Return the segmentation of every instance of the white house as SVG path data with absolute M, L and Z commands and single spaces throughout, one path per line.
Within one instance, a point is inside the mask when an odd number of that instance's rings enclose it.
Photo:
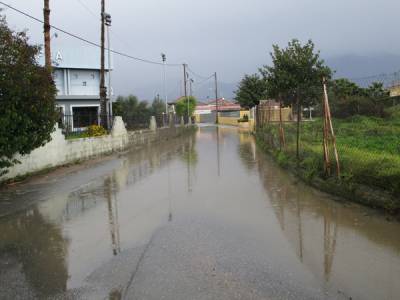
M 57 96 L 57 105 L 63 118 L 63 123 L 67 123 L 72 129 L 77 128 L 83 128 L 93 124 L 98 124 L 100 109 L 100 48 L 90 47 L 64 48 L 52 48 L 53 77 L 58 91 Z M 109 82 L 109 71 L 112 70 L 112 64 L 109 65 L 106 52 L 105 59 L 106 76 L 105 81 L 108 93 L 108 100 L 112 94 L 112 88 L 108 88 Z M 38 60 L 43 63 L 43 54 Z

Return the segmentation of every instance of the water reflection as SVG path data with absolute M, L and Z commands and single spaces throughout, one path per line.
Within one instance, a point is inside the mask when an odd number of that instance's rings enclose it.
M 45 298 L 53 296 L 65 291 L 67 287 L 68 274 L 66 260 L 66 256 L 68 244 L 68 240 L 63 237 L 60 228 L 44 219 L 37 209 L 32 209 L 12 218 L 3 219 L 0 223 L 0 260 L 1 264 L 0 275 L 1 289 L 0 294 L 0 298 L 7 299 L 11 299 L 14 286 L 24 285 L 25 281 L 32 289 L 29 294 L 41 298 Z
M 86 169 L 55 182 L 51 187 L 33 186 L 27 195 L 39 195 L 44 200 L 37 203 L 30 209 L 0 219 L 0 299 L 14 299 L 13 286 L 19 289 L 23 286 L 26 290 L 26 298 L 47 298 L 56 297 L 73 288 L 80 286 L 87 275 L 111 256 L 117 256 L 122 250 L 122 232 L 128 237 L 125 241 L 135 242 L 159 225 L 160 218 L 156 217 L 149 223 L 149 209 L 153 209 L 155 215 L 167 213 L 169 221 L 172 221 L 173 211 L 172 175 L 170 161 L 182 158 L 189 167 L 188 177 L 193 176 L 194 169 L 198 161 L 195 136 L 190 136 L 171 141 L 158 146 L 129 153 L 120 158 L 117 165 L 111 170 L 101 165 Z M 168 198 L 168 212 L 156 202 L 152 203 L 153 207 L 149 208 L 147 198 L 132 198 L 128 196 L 140 182 L 168 167 L 168 190 L 158 190 L 157 194 Z M 17 202 L 28 193 L 11 192 L 1 195 Z M 110 292 L 110 299 L 120 299 L 117 289 Z M 121 196 L 125 201 L 121 217 Z M 137 211 L 131 209 L 132 205 L 136 205 Z M 22 291 L 18 290 L 18 295 L 23 295 Z M 122 219 L 125 227 L 120 224 Z M 72 186 L 72 180 L 77 187 Z
M 255 151 L 258 173 L 278 222 L 283 233 L 292 246 L 299 260 L 312 271 L 317 279 L 321 279 L 323 286 L 337 291 L 348 297 L 352 297 L 356 299 L 395 299 L 400 293 L 400 288 L 397 282 L 400 275 L 400 224 L 387 222 L 384 217 L 370 210 L 356 205 L 339 203 L 332 200 L 329 196 L 314 190 L 306 186 L 277 166 L 261 151 Z M 240 138 L 238 152 L 244 165 L 249 169 L 253 168 L 252 150 L 253 138 Z
M 105 197 L 107 201 L 108 215 L 111 239 L 112 251 L 114 256 L 121 252 L 120 241 L 119 221 L 118 216 L 118 203 L 115 188 L 116 190 L 116 183 L 115 176 L 111 176 L 106 178 L 104 182 L 104 187 Z
M 217 140 L 216 138 L 217 152 L 217 174 L 219 178 L 221 175 L 221 161 L 220 144 L 220 127 L 217 126 L 215 129 L 216 129 L 216 134 Z
M 183 144 L 182 145 L 181 154 L 182 160 L 186 163 L 187 169 L 187 189 L 189 193 L 193 193 L 193 176 L 195 169 L 196 166 L 198 162 L 198 154 L 196 150 L 196 137 L 197 136 L 193 135 L 188 138 L 188 139 L 187 143 Z
M 293 280 L 305 284 L 315 284 L 329 291 L 357 299 L 395 299 L 400 293 L 400 287 L 396 281 L 400 276 L 400 224 L 388 222 L 379 215 L 356 205 L 341 204 L 301 183 L 278 167 L 256 147 L 253 137 L 248 134 L 239 134 L 232 128 L 208 127 L 199 129 L 198 134 L 123 155 L 109 163 L 85 169 L 59 180 L 45 188 L 39 187 L 8 194 L 13 201 L 36 195 L 42 199 L 31 208 L 0 220 L 0 298 L 12 298 L 2 286 L 13 287 L 13 278 L 18 278 L 20 293 L 21 286 L 31 290 L 33 297 L 44 298 L 58 296 L 65 291 L 81 287 L 88 275 L 98 270 L 110 270 L 102 267 L 111 260 L 120 262 L 130 250 L 143 249 L 160 228 L 170 228 L 200 220 L 199 224 L 215 224 L 217 228 L 223 227 L 235 234 L 227 239 L 223 233 L 215 232 L 217 238 L 212 244 L 220 250 L 207 252 L 207 260 L 214 260 L 218 267 L 225 262 L 232 278 L 242 273 L 239 281 L 261 283 L 265 274 L 283 274 L 287 269 Z M 121 277 L 114 284 L 107 279 L 107 290 L 101 298 L 121 299 Z M 209 247 L 210 234 L 197 234 L 200 244 Z M 109 273 L 101 273 L 97 276 L 118 274 L 118 270 L 111 268 Z M 172 267 L 160 262 L 163 268 Z M 143 276 L 152 279 L 151 273 Z

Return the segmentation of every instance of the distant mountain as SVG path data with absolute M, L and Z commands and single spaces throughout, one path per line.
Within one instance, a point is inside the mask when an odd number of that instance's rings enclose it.
M 234 92 L 237 88 L 237 84 L 233 83 L 219 82 L 218 85 L 218 93 L 219 97 L 224 98 L 231 100 L 233 100 L 234 96 L 235 96 Z M 195 90 L 195 95 L 198 99 L 202 100 L 215 99 L 215 92 L 214 85 L 204 85 L 206 86 L 202 86 Z
M 381 82 L 388 86 L 396 82 L 400 82 L 400 55 L 381 53 L 379 54 L 364 55 L 349 54 L 325 58 L 326 64 L 332 68 L 335 72 L 334 77 L 339 78 L 343 77 L 351 79 L 361 86 L 367 86 L 376 81 Z M 127 76 L 125 71 L 115 72 L 113 79 L 115 90 L 117 95 L 122 95 L 135 94 L 141 99 L 147 99 L 151 101 L 158 94 L 162 95 L 162 82 L 154 82 L 149 78 L 140 78 L 132 79 L 132 76 Z M 194 94 L 199 100 L 215 99 L 214 85 L 212 80 L 198 87 L 193 86 Z M 234 99 L 234 92 L 237 88 L 237 83 L 219 82 L 219 96 L 228 99 Z M 177 83 L 173 86 L 168 86 L 170 91 L 168 97 L 170 100 L 178 98 L 182 93 L 182 87 Z M 241 78 L 242 75 L 238 75 L 238 83 Z M 398 74 L 393 73 L 398 72 Z
M 327 65 L 336 71 L 335 76 L 336 78 L 340 77 L 355 78 L 363 78 L 377 75 L 394 73 L 400 70 L 400 55 L 388 54 L 376 54 L 372 55 L 364 56 L 350 54 L 346 55 L 332 57 L 325 59 Z
M 121 72 L 118 72 L 113 78 L 114 87 L 116 95 L 127 95 L 131 94 L 136 95 L 139 99 L 151 101 L 159 94 L 163 98 L 163 91 L 161 82 L 156 83 L 144 80 L 132 81 L 130 77 L 125 75 Z M 193 86 L 193 94 L 200 100 L 215 99 L 215 90 L 214 83 L 211 79 L 210 81 L 198 87 Z M 237 89 L 237 84 L 233 83 L 219 82 L 218 87 L 218 95 L 227 99 L 233 99 L 235 90 Z M 183 86 L 178 85 L 179 81 L 174 85 L 167 86 L 167 91 L 169 88 L 168 99 L 173 100 L 179 98 L 183 93 Z

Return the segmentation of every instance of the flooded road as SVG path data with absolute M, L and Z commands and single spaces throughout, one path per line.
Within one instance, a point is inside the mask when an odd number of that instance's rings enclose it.
M 169 141 L 164 144 L 128 153 L 77 169 L 65 175 L 56 172 L 38 180 L 0 191 L 0 299 L 261 299 L 400 299 L 400 223 L 387 220 L 378 213 L 356 205 L 334 201 L 331 197 L 306 186 L 275 165 L 267 156 L 257 149 L 252 136 L 238 133 L 234 128 L 211 127 L 200 127 L 196 134 Z

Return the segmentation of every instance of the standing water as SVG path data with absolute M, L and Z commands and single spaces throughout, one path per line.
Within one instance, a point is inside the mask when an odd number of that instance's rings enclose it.
M 257 149 L 252 135 L 238 133 L 235 128 L 199 127 L 197 134 L 169 141 L 164 144 L 106 159 L 99 163 L 89 163 L 66 172 L 57 172 L 2 191 L 0 197 L 0 299 L 162 299 L 380 299 L 400 299 L 400 223 L 388 221 L 378 213 L 357 205 L 340 202 L 303 184 L 275 165 L 267 156 Z

